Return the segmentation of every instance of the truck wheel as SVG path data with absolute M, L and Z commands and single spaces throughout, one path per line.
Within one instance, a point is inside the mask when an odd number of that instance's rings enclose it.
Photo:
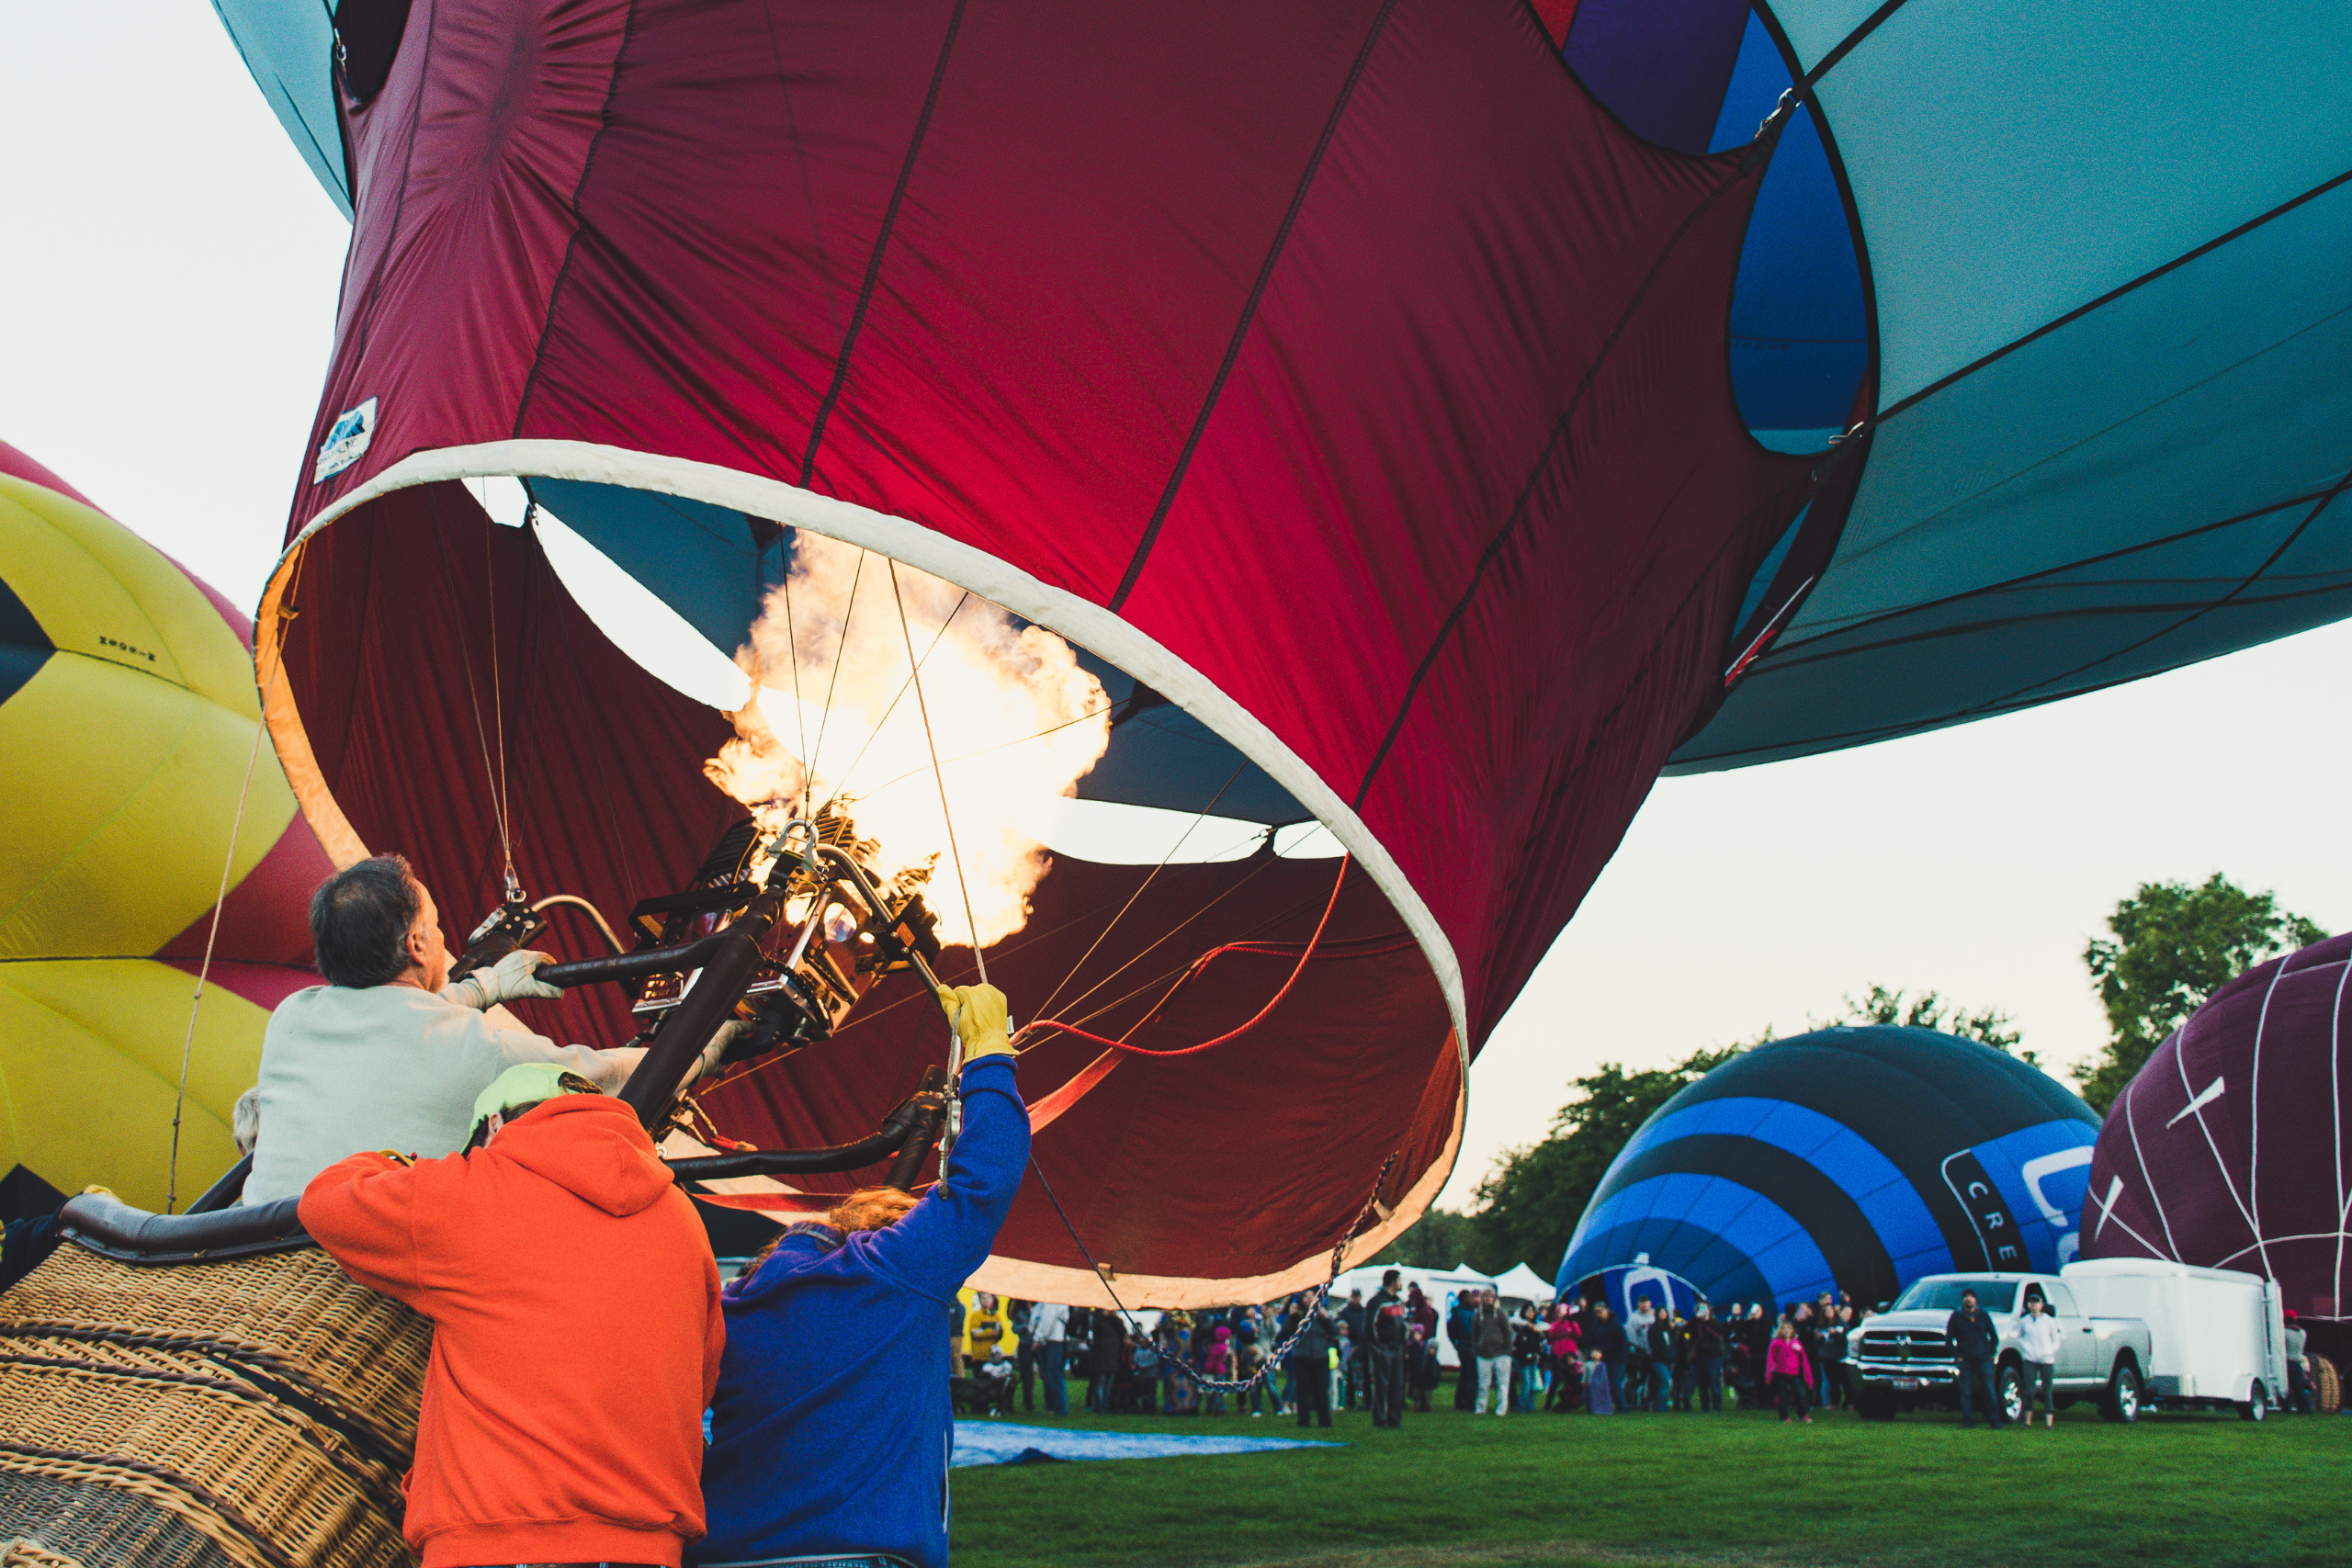
M 2009 1425 L 2018 1425 L 2025 1421 L 2027 1398 L 2022 1370 L 2015 1364 L 2003 1364 L 1995 1378 L 1995 1397 L 2004 1418 Z
M 2258 1379 L 2250 1387 L 2248 1399 L 2235 1406 L 2242 1419 L 2256 1422 L 2266 1419 L 2269 1407 L 2269 1400 L 2264 1385 Z
M 2109 1421 L 2128 1424 L 2135 1421 L 2141 1408 L 2142 1388 L 2136 1367 L 2127 1359 L 2119 1359 L 2110 1376 L 2101 1404 L 2101 1416 Z
M 1896 1414 L 1896 1404 L 1890 1392 L 1865 1387 L 1856 1391 L 1853 1401 L 1855 1410 L 1860 1418 L 1868 1421 L 1891 1421 Z

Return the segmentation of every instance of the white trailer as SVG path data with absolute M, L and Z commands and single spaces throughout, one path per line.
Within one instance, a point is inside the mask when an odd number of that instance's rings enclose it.
M 2249 1273 L 2143 1258 L 2105 1258 L 2067 1264 L 2060 1275 L 2090 1314 L 2140 1318 L 2149 1329 L 2149 1364 L 2144 1370 L 2144 1399 L 2160 1406 L 2186 1407 L 2231 1405 L 2247 1419 L 2261 1420 L 2288 1388 L 2282 1303 L 2278 1283 Z

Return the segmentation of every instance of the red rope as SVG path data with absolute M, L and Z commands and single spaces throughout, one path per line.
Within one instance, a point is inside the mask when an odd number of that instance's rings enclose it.
M 1150 1057 L 1178 1057 L 1210 1050 L 1247 1033 L 1265 1020 L 1292 990 L 1320 942 L 1344 885 L 1351 856 L 1343 855 L 1339 874 L 1323 914 L 1287 980 L 1260 1011 L 1237 1028 L 1195 1045 L 1166 1050 L 1155 1050 L 1101 1036 L 1059 1021 L 1041 1021 L 1025 1025 L 1020 1032 L 1024 1041 L 1040 1032 L 1069 1035 L 1107 1048 Z M 1272 944 L 1245 942 L 1227 944 L 1203 953 L 1128 1033 L 1147 1026 L 1180 990 L 1218 956 L 1233 952 L 1263 953 L 1280 951 Z

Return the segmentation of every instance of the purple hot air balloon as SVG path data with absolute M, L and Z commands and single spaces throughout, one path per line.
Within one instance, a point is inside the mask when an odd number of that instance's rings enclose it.
M 2312 1332 L 2312 1348 L 2335 1356 L 2352 1347 L 2352 1292 L 2345 1284 L 2352 1250 L 2345 1217 L 2352 1185 L 2346 1118 L 2352 1110 L 2352 1072 L 2346 1006 L 2352 934 L 2347 932 L 2253 968 L 2228 984 L 2157 1049 L 2110 1110 L 2098 1141 L 2081 1231 L 2082 1257 L 2151 1257 L 2250 1271 L 2279 1280 L 2284 1303 Z

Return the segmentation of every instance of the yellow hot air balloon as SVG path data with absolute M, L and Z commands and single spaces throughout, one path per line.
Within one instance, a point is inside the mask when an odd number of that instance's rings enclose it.
M 43 1212 L 88 1182 L 107 1185 L 130 1202 L 160 1211 L 172 1186 L 173 1122 L 179 1113 L 178 1196 L 183 1206 L 237 1158 L 228 1122 L 237 1096 L 253 1082 L 269 1008 L 308 983 L 307 897 L 332 865 L 300 817 L 272 750 L 259 747 L 249 623 L 220 596 L 15 448 L 0 446 L 0 1219 Z M 191 1036 L 191 999 L 209 941 L 213 956 Z

